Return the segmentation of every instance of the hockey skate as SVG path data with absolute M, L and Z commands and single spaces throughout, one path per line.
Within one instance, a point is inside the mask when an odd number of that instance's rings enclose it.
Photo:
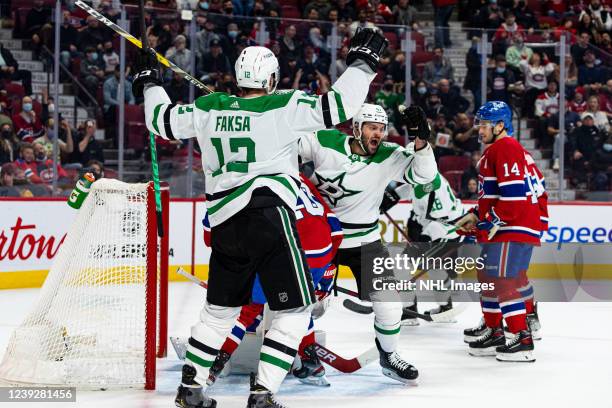
M 534 348 L 532 334 L 527 330 L 523 330 L 516 334 L 514 338 L 504 345 L 496 348 L 496 358 L 498 361 L 517 362 L 535 362 Z
M 477 340 L 481 337 L 486 333 L 487 327 L 485 323 L 484 318 L 482 318 L 477 326 L 470 328 L 464 330 L 464 342 L 469 343 Z
M 447 312 L 453 309 L 452 300 L 449 298 L 447 303 L 445 304 L 440 305 L 437 307 L 433 309 L 424 312 L 424 314 L 429 316 Z M 451 317 L 440 320 L 440 319 L 436 320 L 436 322 L 443 323 L 456 323 L 457 321 L 454 317 Z
M 331 385 L 325 377 L 325 370 L 316 353 L 314 345 L 305 346 L 304 352 L 305 356 L 302 358 L 298 358 L 296 362 L 299 366 L 293 369 L 293 374 L 301 383 L 317 386 L 321 386 L 326 387 Z
M 538 305 L 536 302 L 534 305 L 534 311 L 526 316 L 528 326 L 532 336 L 533 340 L 542 340 L 541 329 L 541 325 L 539 320 L 538 311 Z
M 256 378 L 254 373 L 251 373 L 250 378 L 250 393 L 247 404 L 247 408 L 287 408 L 275 400 L 274 396 L 271 391 L 264 387 L 260 385 L 256 384 Z
M 206 382 L 209 387 L 214 384 L 221 373 L 226 366 L 227 362 L 230 360 L 231 356 L 230 354 L 222 350 L 220 350 L 211 367 L 209 372 L 209 376 Z
M 196 369 L 193 367 L 186 364 L 182 366 L 182 378 L 180 386 L 179 384 L 177 395 L 175 399 L 175 405 L 180 408 L 215 408 L 217 405 L 216 400 L 206 396 L 203 392 L 203 387 L 194 380 L 196 375 Z
M 418 370 L 413 366 L 401 358 L 397 352 L 385 352 L 381 347 L 378 339 L 375 340 L 380 356 L 380 364 L 384 375 L 395 380 L 408 384 L 413 384 L 418 376 Z
M 401 324 L 403 326 L 417 326 L 420 324 L 417 317 L 414 317 L 414 315 L 406 313 L 406 310 L 418 313 L 417 300 L 415 297 L 414 302 L 411 306 L 405 307 L 404 307 L 402 311 Z
M 485 333 L 481 337 L 474 341 L 468 343 L 469 347 L 469 354 L 473 356 L 496 356 L 496 348 L 505 345 L 505 338 L 503 329 L 500 327 L 493 329 L 487 327 Z

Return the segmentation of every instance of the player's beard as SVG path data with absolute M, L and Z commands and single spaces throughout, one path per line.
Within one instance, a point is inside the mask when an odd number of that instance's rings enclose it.
M 374 155 L 377 151 L 379 147 L 382 142 L 382 139 L 377 139 L 371 137 L 371 138 L 367 139 L 366 143 L 364 143 L 365 148 L 367 149 L 366 153 L 369 155 Z

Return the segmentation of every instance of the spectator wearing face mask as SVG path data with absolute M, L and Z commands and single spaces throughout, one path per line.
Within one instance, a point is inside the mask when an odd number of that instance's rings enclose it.
M 32 141 L 43 133 L 43 127 L 40 119 L 33 108 L 32 98 L 28 96 L 23 96 L 22 101 L 21 112 L 13 116 L 12 119 L 16 135 L 21 141 L 28 142 Z
M 419 81 L 413 89 L 411 102 L 419 106 L 425 110 L 427 105 L 428 93 L 428 89 L 427 84 L 423 81 Z
M 119 55 L 115 51 L 113 47 L 112 41 L 108 41 L 104 43 L 104 52 L 102 56 L 102 59 L 104 63 L 104 71 L 106 75 L 111 75 L 119 65 Z
M 68 155 L 74 151 L 74 145 L 72 136 L 72 132 L 67 120 L 62 119 L 59 126 L 60 136 L 58 139 L 58 160 L 59 162 L 62 154 Z M 44 128 L 44 134 L 33 141 L 36 143 L 40 144 L 45 148 L 47 157 L 53 157 L 54 122 L 52 118 L 48 120 L 48 126 Z
M 104 70 L 104 62 L 100 59 L 96 49 L 92 47 L 87 47 L 85 54 L 85 58 L 81 60 L 80 73 L 83 83 L 89 91 L 95 95 L 95 93 L 100 83 L 104 78 L 105 75 Z
M 509 104 L 511 92 L 515 91 L 515 84 L 516 80 L 513 71 L 507 69 L 506 59 L 502 54 L 496 56 L 496 64 L 495 68 L 491 69 L 487 76 L 488 82 L 487 88 L 488 90 L 488 94 L 487 99 L 490 100 L 503 101 Z
M 53 165 L 54 163 L 52 159 L 48 157 L 46 148 L 40 143 L 34 142 L 33 147 L 35 159 L 35 171 L 43 184 L 52 184 L 53 180 Z M 67 179 L 68 175 L 58 161 L 56 166 L 57 170 L 57 176 L 60 183 L 70 182 Z
M 227 35 L 221 38 L 223 53 L 227 55 L 230 61 L 235 61 L 239 55 L 237 51 L 240 39 L 240 35 L 241 33 L 237 24 L 235 23 L 229 23 L 227 26 Z
M 441 114 L 445 116 L 447 115 L 447 110 L 441 103 L 439 95 L 439 90 L 433 88 L 429 93 L 426 101 L 426 105 L 424 110 L 428 118 L 432 120 L 437 117 Z
M 17 157 L 18 153 L 18 147 L 19 141 L 16 137 L 14 133 L 12 128 L 12 124 L 8 123 L 3 123 L 0 127 L 0 165 L 10 162 L 14 161 Z
M 385 110 L 387 114 L 389 124 L 396 129 L 402 127 L 398 120 L 398 109 L 399 105 L 403 104 L 405 98 L 403 94 L 396 92 L 393 80 L 391 76 L 386 76 L 386 78 L 382 88 L 375 94 L 375 104 L 382 106 Z

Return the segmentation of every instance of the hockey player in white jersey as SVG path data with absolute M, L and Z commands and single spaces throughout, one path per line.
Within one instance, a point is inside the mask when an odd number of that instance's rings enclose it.
M 411 185 L 408 198 L 412 201 L 412 210 L 407 223 L 409 239 L 414 242 L 437 243 L 442 244 L 446 242 L 463 242 L 466 237 L 456 233 L 456 227 L 454 221 L 466 213 L 467 209 L 455 195 L 449 183 L 438 171 L 431 183 Z M 439 306 L 424 313 L 427 314 L 438 314 L 452 309 L 452 301 L 448 292 L 436 292 L 436 299 Z M 389 188 L 386 190 L 381 211 L 387 211 L 400 201 L 399 194 Z M 428 270 L 429 279 L 445 280 L 456 276 L 455 271 L 437 270 Z M 405 312 L 401 320 L 403 325 L 418 325 L 418 319 Z M 417 305 L 417 300 L 415 296 L 404 303 L 404 307 L 414 312 L 418 312 Z M 445 253 L 450 249 L 440 245 L 436 253 Z M 417 257 L 422 254 L 414 253 L 413 256 Z M 434 252 L 430 252 L 430 256 L 435 256 Z
M 336 264 L 350 267 L 362 297 L 368 296 L 362 289 L 362 264 L 370 265 L 374 257 L 388 257 L 389 253 L 382 243 L 378 223 L 380 206 L 385 188 L 390 181 L 406 182 L 414 185 L 428 183 L 434 179 L 437 169 L 432 149 L 427 140 L 431 133 L 423 111 L 414 105 L 401 114 L 414 140 L 407 148 L 383 141 L 387 131 L 387 116 L 383 108 L 377 105 L 364 104 L 353 119 L 353 138 L 337 130 L 325 130 L 301 137 L 299 145 L 299 153 L 303 163 L 313 161 L 314 171 L 310 178 L 341 222 L 344 233 L 344 238 L 335 260 Z M 384 302 L 378 297 L 379 293 L 372 293 L 371 298 L 375 315 L 374 326 L 383 374 L 402 382 L 409 382 L 418 378 L 418 371 L 400 357 L 396 351 L 399 337 L 402 306 L 400 302 Z
M 207 298 L 198 323 L 192 327 L 180 384 L 175 402 L 178 407 L 193 408 L 213 407 L 217 404 L 203 389 L 211 366 L 224 340 L 234 324 L 242 306 L 249 302 L 254 279 L 257 272 L 271 310 L 277 312 L 265 337 L 261 351 L 257 378 L 251 377 L 251 392 L 246 407 L 268 408 L 281 407 L 273 398 L 295 358 L 297 347 L 308 327 L 311 306 L 315 301 L 313 287 L 295 226 L 294 209 L 297 203 L 298 178 L 297 135 L 333 126 L 353 116 L 364 101 L 387 41 L 377 30 L 367 29 L 355 33 L 347 58 L 348 68 L 328 92 L 320 96 L 311 96 L 299 91 L 275 92 L 279 74 L 278 60 L 268 48 L 247 46 L 240 54 L 235 65 L 238 86 L 243 90 L 242 98 L 219 92 L 204 96 L 187 105 L 174 105 L 161 86 L 160 68 L 156 59 L 147 53 L 139 55 L 133 87 L 136 96 L 144 95 L 146 124 L 149 130 L 167 140 L 197 138 L 202 153 L 207 209 L 212 231 L 212 243 Z

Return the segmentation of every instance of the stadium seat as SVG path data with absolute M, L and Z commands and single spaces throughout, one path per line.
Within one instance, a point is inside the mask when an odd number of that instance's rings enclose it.
M 438 161 L 439 171 L 443 173 L 450 171 L 460 171 L 461 173 L 465 170 L 470 167 L 470 158 L 466 156 L 441 156 Z
M 281 14 L 283 18 L 300 18 L 301 16 L 300 12 L 296 6 L 290 5 L 283 5 L 281 10 Z
M 396 33 L 392 31 L 388 31 L 383 33 L 389 42 L 390 46 L 395 49 L 398 49 L 400 44 Z
M 463 173 L 463 171 L 457 170 L 449 170 L 451 171 L 447 171 L 441 172 L 445 179 L 446 178 L 449 183 L 449 184 L 456 194 L 460 193 L 461 189 L 461 180 Z
M 5 82 L 4 88 L 6 91 L 9 96 L 20 99 L 24 97 L 25 95 L 25 90 L 23 86 L 19 84 L 10 82 L 6 83 Z
M 127 140 L 126 147 L 138 150 L 144 149 L 146 142 L 147 129 L 145 123 L 144 110 L 138 105 L 131 105 L 125 104 L 125 132 Z
M 538 21 L 540 26 L 540 28 L 544 29 L 545 28 L 552 28 L 557 26 L 558 22 L 559 21 L 555 18 L 550 16 L 545 16 L 543 15 L 538 17 Z
M 543 3 L 543 1 L 539 0 L 528 0 L 527 3 L 528 6 L 530 10 L 534 13 L 538 14 L 542 12 L 541 7 L 541 3 Z

